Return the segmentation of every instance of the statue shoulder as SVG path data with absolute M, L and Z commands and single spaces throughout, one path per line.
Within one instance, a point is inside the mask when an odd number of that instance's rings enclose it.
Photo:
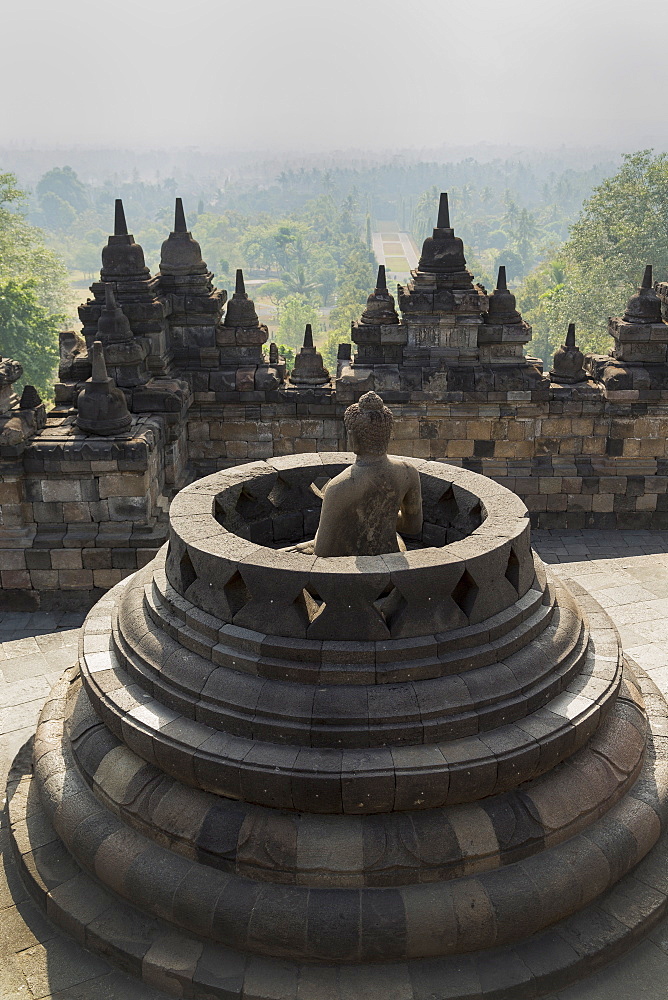
M 419 472 L 411 462 L 400 456 L 391 456 L 391 461 L 394 466 L 399 469 L 402 469 L 407 478 L 412 482 L 419 482 Z
M 345 487 L 350 481 L 353 467 L 351 466 L 345 469 L 327 482 L 326 486 L 324 487 L 323 494 L 332 494 Z

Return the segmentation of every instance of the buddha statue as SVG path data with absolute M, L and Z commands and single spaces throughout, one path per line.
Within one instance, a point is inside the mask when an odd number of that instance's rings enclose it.
M 362 396 L 359 402 L 348 407 L 343 417 L 350 445 L 356 456 L 354 463 L 328 482 L 324 489 L 321 515 L 313 549 L 316 556 L 370 556 L 405 550 L 405 545 L 397 532 L 411 536 L 418 535 L 422 528 L 422 506 L 420 480 L 417 470 L 401 458 L 387 455 L 393 420 L 391 412 L 376 393 L 372 391 Z

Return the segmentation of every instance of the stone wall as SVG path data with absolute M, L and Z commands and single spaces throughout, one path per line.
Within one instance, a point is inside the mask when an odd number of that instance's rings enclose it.
M 55 417 L 23 453 L 20 469 L 0 462 L 0 581 L 3 591 L 71 591 L 105 590 L 149 561 L 164 538 L 164 461 L 166 453 L 162 422 L 150 417 L 138 418 L 126 438 L 97 438 L 91 442 L 82 434 L 76 434 L 69 418 Z
M 601 390 L 583 397 L 534 399 L 530 391 L 506 394 L 515 398 L 500 402 L 439 402 L 432 400 L 403 404 L 388 404 L 396 416 L 391 451 L 407 456 L 444 461 L 489 476 L 517 493 L 528 506 L 535 528 L 668 528 L 668 403 L 609 402 Z M 191 413 L 188 425 L 188 448 L 193 475 L 205 475 L 227 466 L 278 455 L 346 450 L 342 417 L 346 404 L 332 400 L 328 406 L 305 403 L 223 404 L 210 412 Z
M 341 346 L 336 373 L 326 371 L 308 328 L 292 374 L 269 339 L 238 270 L 233 297 L 216 289 L 177 199 L 174 230 L 162 246 L 159 274 L 151 278 L 141 249 L 128 232 L 121 203 L 116 206 L 115 231 L 102 253 L 101 280 L 90 287 L 94 296 L 81 306 L 82 334 L 63 334 L 55 408 L 48 417 L 36 391 L 27 386 L 20 400 L 11 390 L 22 370 L 14 361 L 0 360 L 0 595 L 105 589 L 144 564 L 162 543 L 169 499 L 187 483 L 227 467 L 275 456 L 346 450 L 343 411 L 370 389 L 379 393 L 395 415 L 394 453 L 447 462 L 492 478 L 517 493 L 527 505 L 533 526 L 544 528 L 668 528 L 668 283 L 654 283 L 649 265 L 623 316 L 610 321 L 611 353 L 584 357 L 571 324 L 547 374 L 539 360 L 524 354 L 532 329 L 520 316 L 502 266 L 491 294 L 467 270 L 462 243 L 450 226 L 447 196 L 442 194 L 436 228 L 424 244 L 418 268 L 398 291 L 398 311 L 382 266 L 360 321 L 351 325 L 352 345 Z M 110 430 L 106 400 L 121 408 L 121 423 Z M 99 407 L 99 423 L 80 419 L 91 405 Z M 637 344 L 652 344 L 652 355 L 634 350 Z

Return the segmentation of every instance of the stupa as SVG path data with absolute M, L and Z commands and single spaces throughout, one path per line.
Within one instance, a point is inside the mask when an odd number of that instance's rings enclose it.
M 315 388 L 328 385 L 330 381 L 330 375 L 323 362 L 322 356 L 317 350 L 314 345 L 311 325 L 306 323 L 303 345 L 295 357 L 294 366 L 290 375 L 290 383 L 295 386 L 307 388 L 311 387 Z
M 355 451 L 294 455 L 228 468 L 182 489 L 171 504 L 169 540 L 153 561 L 109 591 L 84 622 L 79 662 L 58 682 L 41 715 L 29 770 L 8 789 L 13 846 L 31 891 L 52 919 L 85 944 L 167 994 L 206 999 L 292 1000 L 534 998 L 573 982 L 630 946 L 665 912 L 668 865 L 662 834 L 667 812 L 666 703 L 647 676 L 625 664 L 612 622 L 592 600 L 568 591 L 531 550 L 528 511 L 520 499 L 490 479 L 447 464 L 386 455 L 391 415 L 375 396 L 347 418 Z M 298 548 L 315 534 L 320 510 L 347 495 L 366 554 L 321 556 Z M 383 529 L 364 536 L 363 512 Z M 397 551 L 395 532 L 410 531 L 405 551 Z M 389 475 L 391 504 L 379 484 Z
M 173 230 L 162 244 L 159 274 L 159 289 L 169 308 L 170 338 L 175 362 L 187 370 L 210 369 L 218 367 L 221 356 L 217 346 L 217 334 L 221 321 L 227 293 L 213 287 L 213 277 L 202 257 L 201 247 L 188 229 L 182 199 L 176 198 Z

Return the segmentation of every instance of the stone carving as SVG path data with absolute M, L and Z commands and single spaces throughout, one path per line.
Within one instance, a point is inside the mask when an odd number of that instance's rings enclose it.
M 323 362 L 322 356 L 314 347 L 311 324 L 306 324 L 303 346 L 296 356 L 293 370 L 290 376 L 290 382 L 295 386 L 314 387 L 325 385 L 330 382 L 330 375 Z
M 550 375 L 552 381 L 563 384 L 575 384 L 586 380 L 587 375 L 583 368 L 584 355 L 579 349 L 575 342 L 575 323 L 570 323 L 564 344 L 558 349 L 554 356 L 553 365 Z
M 623 318 L 624 322 L 632 324 L 656 324 L 662 322 L 661 309 L 661 302 L 653 286 L 652 265 L 648 264 L 645 268 L 641 285 L 629 301 Z
M 351 339 L 357 346 L 356 362 L 363 364 L 397 364 L 402 358 L 402 347 L 406 340 L 406 331 L 401 328 L 393 297 L 387 289 L 385 265 L 379 265 L 375 289 L 368 298 L 366 307 L 359 322 L 351 324 Z M 345 356 L 337 358 L 338 362 L 346 362 L 350 358 Z
M 249 298 L 246 292 L 242 269 L 237 269 L 234 294 L 228 302 L 224 322 L 225 327 L 255 328 L 259 326 L 259 320 L 255 309 L 253 300 Z
M 79 429 L 87 434 L 105 436 L 122 433 L 128 430 L 131 425 L 132 419 L 124 393 L 116 385 L 113 379 L 107 373 L 102 342 L 98 340 L 93 343 L 91 348 L 92 362 L 92 376 L 85 384 L 77 399 L 77 412 L 76 423 Z
M 447 193 L 441 193 L 440 198 L 437 225 L 433 231 L 433 235 L 424 241 L 421 257 L 418 266 L 419 271 L 429 273 L 457 273 L 466 271 L 466 261 L 464 256 L 463 241 L 454 235 L 454 230 L 450 224 L 448 198 Z
M 498 270 L 497 287 L 489 298 L 489 308 L 483 319 L 486 324 L 512 325 L 522 323 L 522 318 L 516 307 L 516 297 L 507 289 L 506 268 L 502 264 Z
M 121 199 L 117 199 L 115 205 L 114 230 L 102 252 L 102 267 L 99 280 L 90 287 L 94 297 L 79 307 L 79 315 L 83 324 L 83 331 L 88 347 L 98 336 L 98 322 L 106 300 L 105 285 L 111 282 L 114 288 L 115 297 L 128 320 L 134 337 L 144 339 L 148 350 L 146 361 L 149 373 L 154 376 L 170 375 L 172 368 L 172 359 L 168 341 L 168 326 L 166 320 L 167 302 L 159 297 L 159 280 L 151 276 L 145 261 L 143 249 L 129 232 Z
M 14 404 L 16 397 L 12 388 L 13 384 L 20 378 L 23 373 L 23 366 L 18 362 L 8 358 L 3 358 L 0 354 L 0 414 L 7 412 Z
M 387 289 L 386 276 L 386 270 L 384 265 L 379 265 L 375 290 L 369 295 L 366 308 L 362 314 L 361 321 L 362 325 L 390 325 L 397 324 L 399 320 L 395 307 L 394 299 Z
M 0 356 L 0 386 L 12 384 L 20 378 L 23 372 L 23 367 L 19 362 Z
M 147 338 L 133 336 L 129 320 L 115 298 L 113 283 L 104 283 L 104 304 L 99 315 L 97 339 L 102 343 L 108 372 L 118 387 L 133 387 L 145 384 L 149 379 L 149 373 L 145 363 L 149 348 Z
M 20 399 L 19 408 L 22 410 L 32 410 L 42 405 L 42 400 L 38 392 L 34 386 L 30 385 L 26 385 L 23 391 Z
M 494 481 L 439 462 L 405 459 L 419 477 L 428 516 L 450 523 L 466 509 L 479 511 L 475 530 L 450 544 L 373 557 L 327 558 L 279 551 L 236 530 L 253 515 L 263 531 L 277 502 L 302 533 L 311 519 L 313 482 L 351 466 L 354 456 L 340 452 L 288 456 L 220 471 L 178 492 L 170 509 L 169 547 L 92 609 L 84 626 L 78 664 L 66 672 L 45 705 L 34 742 L 16 762 L 21 784 L 10 785 L 8 835 L 32 894 L 63 928 L 151 984 L 194 999 L 314 1000 L 539 997 L 585 976 L 654 927 L 665 910 L 665 825 L 668 818 L 668 774 L 664 761 L 666 703 L 648 677 L 623 659 L 617 635 L 604 611 L 579 591 L 571 594 L 531 550 L 528 512 L 522 501 Z M 374 440 L 380 448 L 388 422 L 379 415 Z
M 422 530 L 422 506 L 419 476 L 414 468 L 402 458 L 387 455 L 393 420 L 391 412 L 375 392 L 368 392 L 346 410 L 344 420 L 351 448 L 356 456 L 355 463 L 333 478 L 325 488 L 321 515 L 313 549 L 317 556 L 377 555 L 399 551 L 402 546 L 397 532 L 413 536 Z
M 209 277 L 207 265 L 203 260 L 200 245 L 188 231 L 181 197 L 175 199 L 175 212 L 174 229 L 163 243 L 161 248 L 160 275 L 189 276 L 200 274 Z

